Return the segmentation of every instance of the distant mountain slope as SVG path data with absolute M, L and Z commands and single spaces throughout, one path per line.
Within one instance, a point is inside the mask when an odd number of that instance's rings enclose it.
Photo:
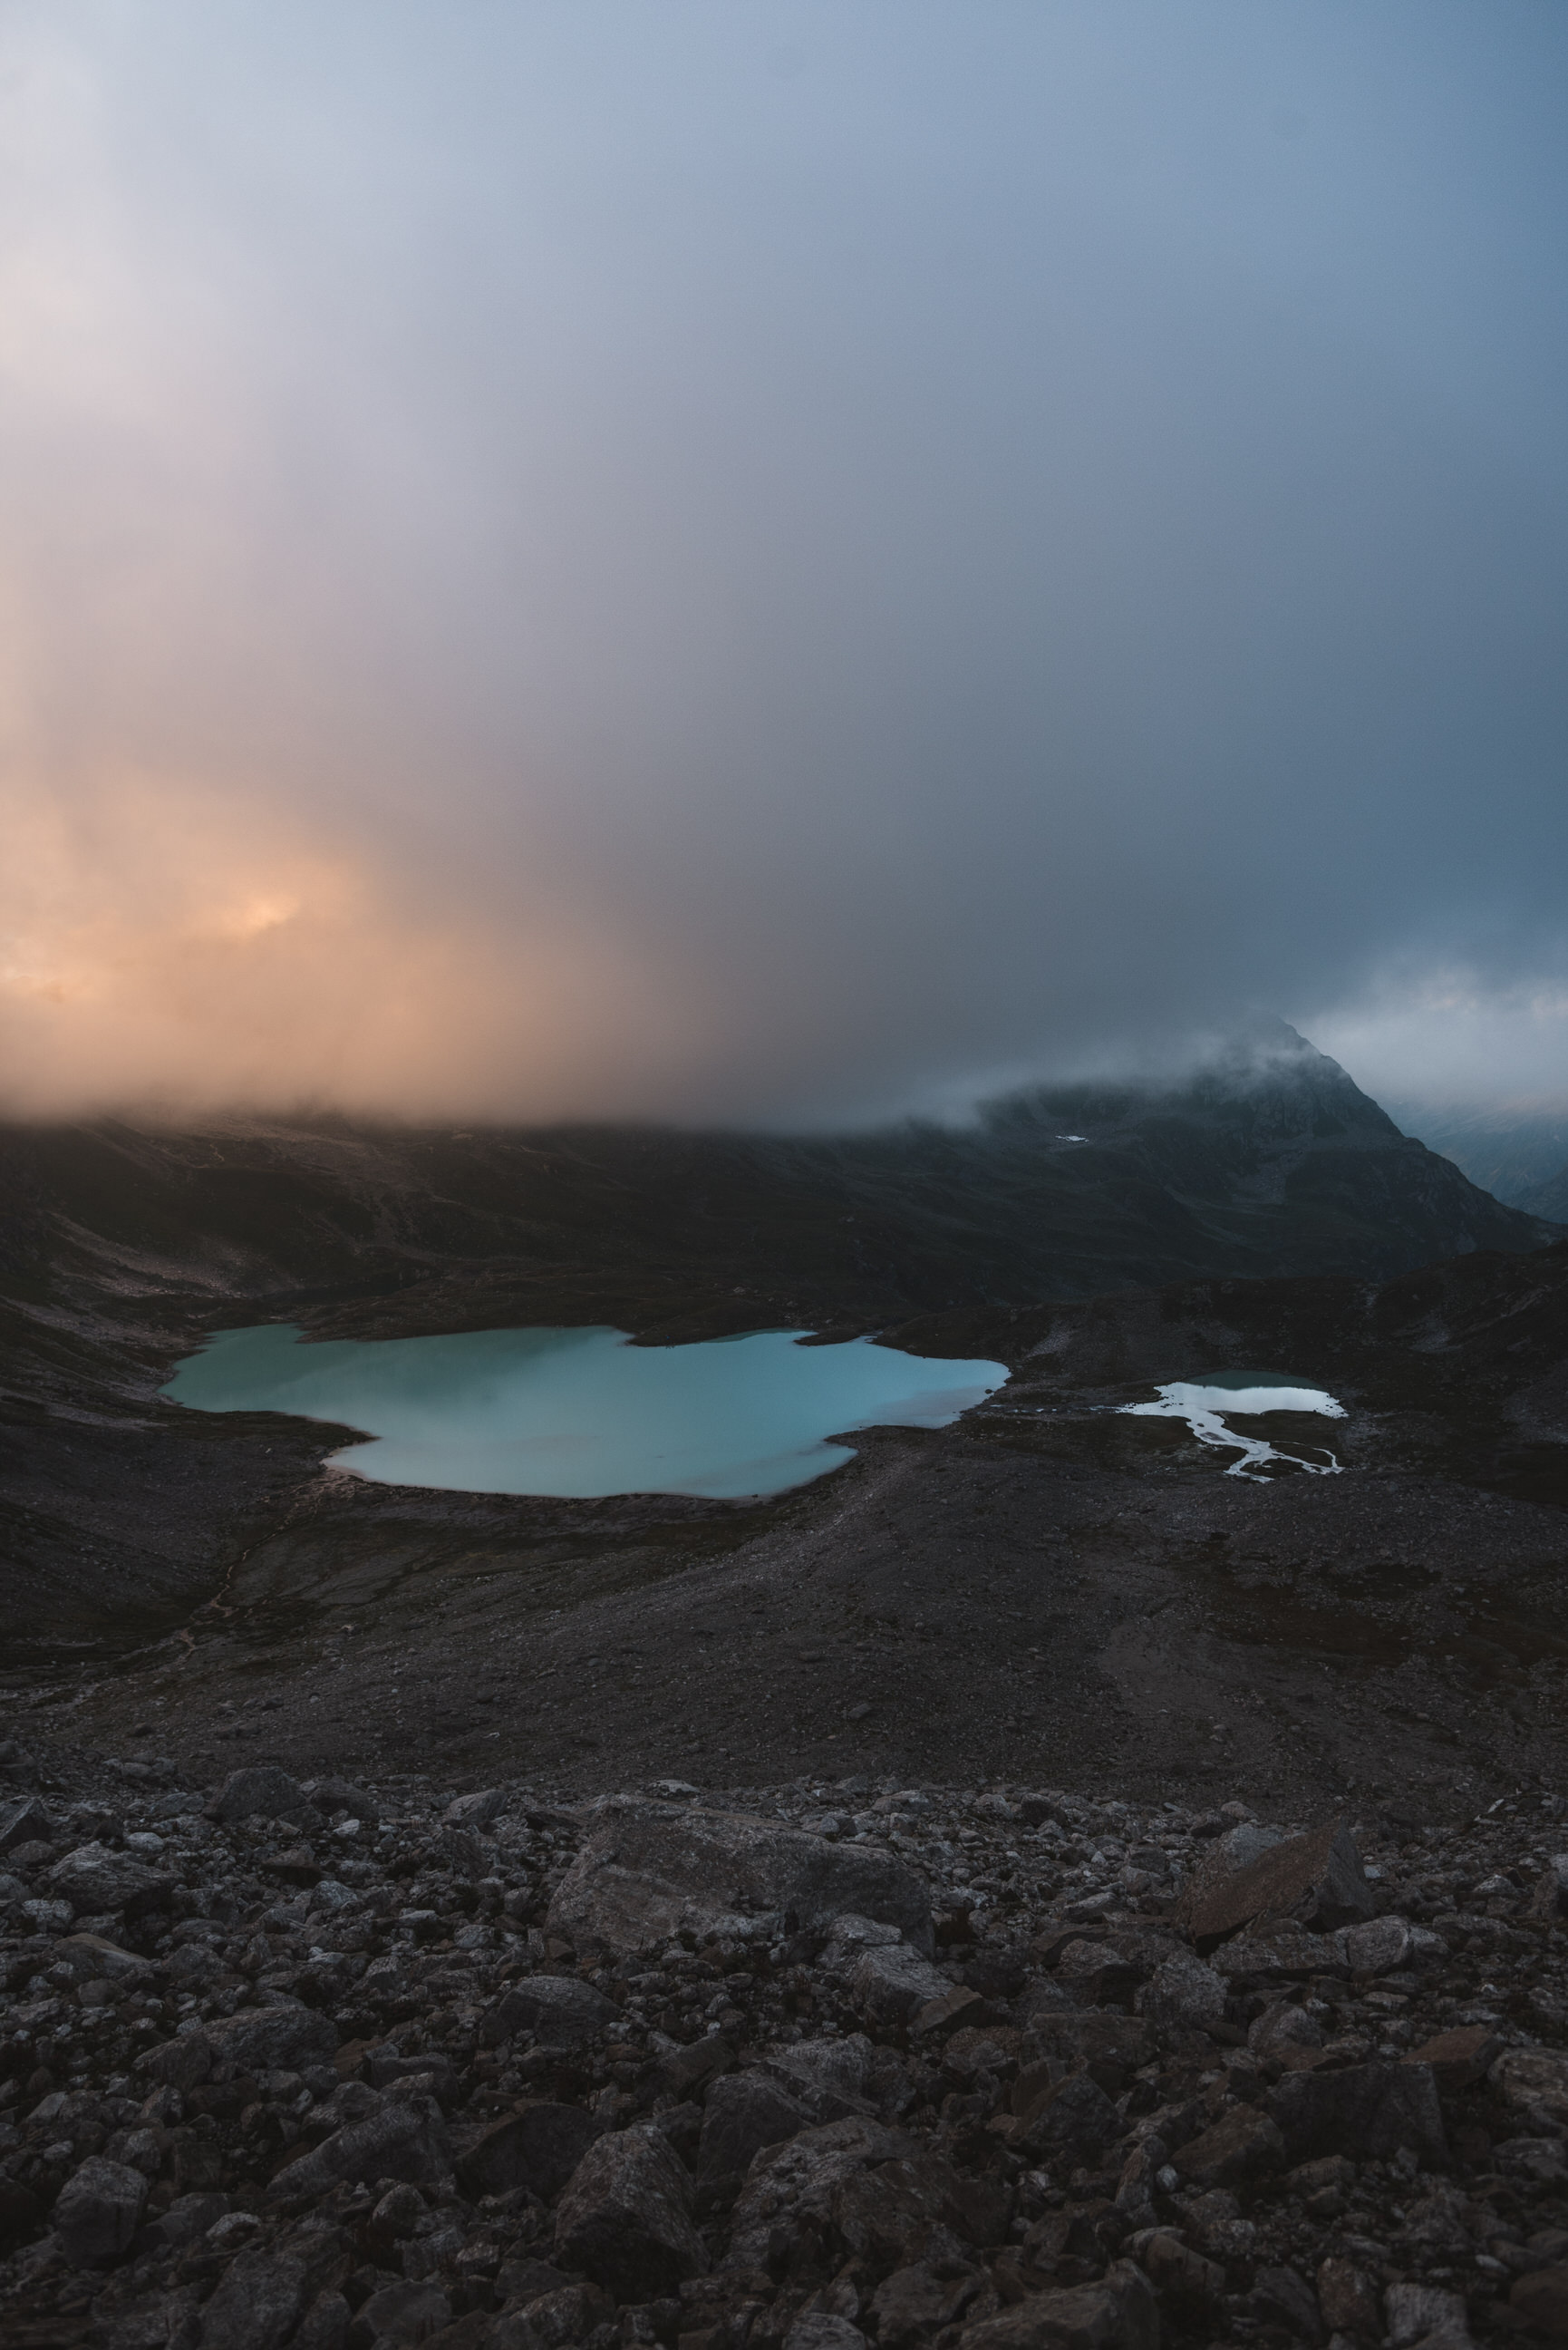
M 1483 1110 L 1397 1103 L 1390 1107 L 1402 1129 L 1454 1162 L 1473 1182 L 1508 1205 L 1559 1220 L 1568 1213 L 1568 1110 L 1524 1105 Z
M 340 1329 L 457 1327 L 505 1321 L 610 1319 L 644 1331 L 783 1320 L 868 1326 L 911 1313 L 979 1303 L 1025 1303 L 1220 1274 L 1344 1274 L 1379 1278 L 1477 1249 L 1528 1252 L 1560 1235 L 1555 1228 L 1501 1204 L 1394 1124 L 1334 1063 L 1279 1023 L 1180 1086 L 1041 1087 L 1001 1101 L 966 1128 L 911 1124 L 873 1134 L 803 1138 L 605 1128 L 453 1132 L 233 1119 L 184 1134 L 111 1125 L 11 1134 L 0 1252 L 14 1294 L 67 1275 L 74 1292 L 289 1305 Z
M 1527 1212 L 1554 1222 L 1568 1222 L 1568 1162 L 1564 1162 L 1550 1178 L 1533 1186 L 1524 1196 L 1522 1203 Z

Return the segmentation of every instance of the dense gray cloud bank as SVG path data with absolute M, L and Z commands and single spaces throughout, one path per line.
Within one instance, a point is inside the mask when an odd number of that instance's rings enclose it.
M 1551 1087 L 1568 1035 L 1565 324 L 1561 288 L 1568 21 L 1542 5 L 443 5 L 16 0 L 0 21 L 0 1081 L 12 1108 L 314 1099 L 436 1115 L 860 1118 L 1046 1070 L 1152 1057 L 1268 1004 L 1403 1094 Z

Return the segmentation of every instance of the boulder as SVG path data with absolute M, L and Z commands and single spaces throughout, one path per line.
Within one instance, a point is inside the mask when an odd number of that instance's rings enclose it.
M 337 2031 L 327 2017 L 301 2006 L 277 2006 L 241 2010 L 231 2017 L 211 2018 L 202 2028 L 215 2064 L 230 2064 L 236 2072 L 254 2074 L 263 2071 L 282 2070 L 301 2071 L 317 2064 L 332 2064 L 337 2046 Z
M 1011 2196 L 1005 2185 L 993 2177 L 973 2178 L 961 2173 L 938 2153 L 923 2151 L 855 2171 L 837 2182 L 830 2206 L 834 2232 L 845 2253 L 879 2275 L 928 2260 L 941 2265 L 964 2261 L 967 2244 L 995 2244 L 1004 2236 L 1011 2215 Z
M 1559 2340 L 1568 2335 L 1568 2267 L 1550 2265 L 1517 2279 L 1510 2292 L 1510 2309 L 1534 2332 Z
M 488 1824 L 505 1809 L 507 1799 L 505 1791 L 497 1787 L 456 1796 L 447 1806 L 442 1815 L 443 1825 L 475 1830 Z
M 1293 2067 L 1305 2061 L 1315 2061 L 1315 2053 L 1324 2046 L 1324 2033 L 1314 2019 L 1293 2001 L 1275 2001 L 1249 2027 L 1246 2042 L 1251 2054 Z
M 199 2350 L 279 2350 L 293 2338 L 312 2295 L 313 2275 L 305 2262 L 253 2249 L 238 2252 L 222 2276 L 203 2313 Z
M 171 1897 L 174 1880 L 130 1854 L 113 1852 L 100 1843 L 88 1843 L 67 1854 L 47 1872 L 47 1882 L 75 1915 L 106 1916 L 118 1913 L 130 1921 L 154 1908 L 166 1907 Z
M 1285 2265 L 1259 2268 L 1248 2300 L 1251 2312 L 1266 2324 L 1283 2327 L 1298 2340 L 1315 2345 L 1323 2341 L 1324 2329 L 1315 2291 L 1295 2269 Z
M 1147 2017 L 1133 2018 L 1116 2012 L 1067 2011 L 1036 2016 L 1024 2043 L 1030 2058 L 1046 2062 L 1054 2059 L 1069 2070 L 1083 2069 L 1110 2096 L 1119 2095 L 1133 2073 L 1155 2055 L 1156 2041 Z M 1022 2074 L 1012 2101 L 1015 2112 L 1025 2112 L 1041 2093 L 1043 2083 Z
M 204 2082 L 211 2072 L 213 2060 L 213 2046 L 203 2032 L 196 2032 L 179 2035 L 145 2051 L 135 2061 L 134 2071 L 151 2082 L 162 2084 L 184 2093 Z
M 139 2226 L 150 2185 L 142 2172 L 129 2165 L 95 2155 L 83 2162 L 65 2183 L 55 2202 L 52 2218 L 66 2259 L 74 2266 L 86 2266 L 119 2258 L 128 2250 Z
M 403 2281 L 386 2285 L 369 2296 L 361 2305 L 358 2314 L 360 2325 L 369 2330 L 372 2338 L 401 2345 L 418 2345 L 450 2322 L 452 2311 L 446 2294 L 431 2282 Z
M 1408 1920 L 1393 1913 L 1350 1926 L 1343 1936 L 1345 1957 L 1353 1974 L 1372 1977 L 1397 1970 L 1409 1962 L 1414 1947 L 1414 1933 Z
M 621 2010 L 590 1985 L 570 1976 L 536 1975 L 511 1985 L 481 2018 L 480 2036 L 492 2046 L 522 2032 L 531 2033 L 543 2046 L 574 2047 L 594 2038 L 620 2015 Z
M 461 2157 L 457 2175 L 462 2190 L 472 2200 L 524 2188 L 544 2200 L 552 2201 L 571 2177 L 598 2133 L 598 2126 L 583 2107 L 541 2100 L 494 2124 Z
M 1045 2291 L 1030 2295 L 1012 2308 L 967 2327 L 960 2337 L 961 2350 L 1158 2350 L 1160 2327 L 1158 2300 L 1148 2279 L 1131 2261 L 1117 2261 L 1100 2282 L 1064 2291 Z
M 1086 2070 L 1047 2087 L 1020 2121 L 1015 2141 L 1038 2159 L 1066 2152 L 1085 2158 L 1100 2152 L 1122 2136 L 1124 2125 L 1115 2105 Z
M 775 2230 L 797 2235 L 805 2225 L 827 2226 L 838 2182 L 867 2165 L 891 2159 L 906 2150 L 905 2141 L 871 2119 L 857 2116 L 804 2130 L 787 2140 L 764 2147 L 755 2156 L 733 2210 L 727 2267 L 765 2270 Z
M 50 1841 L 53 1831 L 53 1822 L 44 1804 L 36 1796 L 25 1795 L 0 1803 L 0 1854 L 7 1853 L 26 1843 Z
M 1321 2262 L 1316 2273 L 1316 2290 L 1322 2319 L 1331 2334 L 1348 2335 L 1366 2341 L 1376 2340 L 1382 2334 L 1382 2314 L 1376 2283 L 1368 2272 L 1345 2256 L 1329 2255 Z
M 889 1945 L 867 1949 L 857 1961 L 849 1980 L 849 1996 L 857 2012 L 877 2025 L 885 2026 L 905 2022 L 929 2003 L 943 1999 L 954 1987 L 929 1960 L 902 1941 Z
M 210 1817 L 227 1825 L 257 1814 L 286 1819 L 305 1815 L 311 1804 L 299 1783 L 276 1765 L 251 1765 L 234 1771 L 207 1810 Z
M 1206 1952 L 1263 1918 L 1287 1919 L 1319 1933 L 1372 1918 L 1375 1906 L 1373 1891 L 1363 1872 L 1359 1853 L 1343 1823 L 1332 1823 L 1315 1831 L 1278 1843 L 1241 1868 L 1199 1878 L 1178 1912 L 1199 1951 Z
M 1390 2286 L 1384 2295 L 1388 2350 L 1411 2350 L 1416 2344 L 1430 2345 L 1430 2350 L 1473 2350 L 1464 2296 L 1435 2286 L 1406 2282 Z
M 1547 2133 L 1554 2135 L 1558 2128 L 1568 2130 L 1568 2052 L 1534 2048 L 1507 2049 L 1490 2066 L 1488 2082 L 1516 2122 L 1541 2113 L 1553 2127 Z
M 1139 2263 L 1165 2301 L 1190 2324 L 1197 2324 L 1216 2312 L 1223 2297 L 1226 2280 L 1224 2268 L 1184 2242 L 1179 2235 L 1158 2229 L 1140 2248 Z
M 810 2126 L 814 2117 L 805 2103 L 763 2071 L 748 2070 L 716 2079 L 708 2089 L 701 2131 L 697 2177 L 701 2183 L 711 2184 L 727 2178 L 743 2178 L 755 2155 L 764 2147 L 788 2138 Z
M 1201 2190 L 1252 2185 L 1284 2168 L 1287 2156 L 1286 2139 L 1275 2121 L 1253 2106 L 1240 2104 L 1175 2152 L 1171 2161 L 1181 2178 Z
M 1183 2031 L 1200 2031 L 1223 2019 L 1228 1989 L 1224 1979 L 1192 1953 L 1178 1950 L 1159 1965 L 1139 1995 L 1138 2004 L 1142 2014 L 1157 2024 Z
M 710 2265 L 707 2251 L 691 2219 L 691 2180 L 661 2130 L 642 2125 L 602 2137 L 586 2154 L 562 2196 L 556 2215 L 556 2249 L 566 2263 L 578 2268 L 620 2302 L 641 2303 L 674 2293 L 683 2281 L 705 2272 Z
M 766 2058 L 768 2070 L 782 2080 L 787 2090 L 805 2102 L 813 2124 L 833 2121 L 867 2109 L 877 2052 L 865 2034 L 857 2033 L 805 2040 L 774 2048 Z
M 1288 2162 L 1295 2164 L 1321 2155 L 1342 2154 L 1358 2160 L 1390 2158 L 1405 2147 L 1413 2150 L 1426 2169 L 1447 2169 L 1449 2155 L 1436 2085 L 1429 2067 L 1410 2062 L 1376 2061 L 1339 2070 L 1315 2070 L 1292 2073 L 1267 2094 L 1267 2113 L 1282 2133 Z
M 867 2336 L 847 2319 L 819 2310 L 807 2310 L 796 2318 L 784 2338 L 784 2350 L 866 2350 Z M 878 2338 L 881 2343 L 888 2343 L 888 2337 L 885 2332 Z
M 367 1791 L 344 1778 L 330 1776 L 309 1783 L 302 1790 L 316 1809 L 328 1814 L 343 1812 L 369 1825 L 379 1825 L 380 1815 L 377 1800 Z
M 1568 1915 L 1568 1854 L 1552 1856 L 1533 1889 L 1530 1908 L 1532 1916 L 1547 1919 L 1555 1919 Z M 0 1836 L 0 1851 L 6 1847 Z
M 386 2101 L 358 2120 L 351 2122 L 275 2174 L 271 2188 L 278 2199 L 317 2199 L 339 2184 L 371 2184 L 384 2178 L 420 2186 L 439 2183 L 452 2169 L 451 2147 L 438 2106 L 428 2096 L 416 2103 Z
M 1432 2072 L 1440 2095 L 1455 2095 L 1480 2081 L 1501 2052 L 1503 2043 L 1487 2025 L 1471 2025 L 1439 2033 L 1411 2052 L 1408 2062 L 1427 2064 Z
M 596 1805 L 592 1833 L 550 1903 L 548 1928 L 569 1940 L 581 1957 L 626 1956 L 684 1931 L 708 1935 L 728 1916 L 761 1912 L 780 1912 L 789 1931 L 824 1931 L 844 1912 L 893 1926 L 923 1955 L 932 1949 L 932 1929 L 927 1888 L 916 1875 L 885 1850 L 857 1844 L 837 1845 L 769 1820 L 618 1796 Z

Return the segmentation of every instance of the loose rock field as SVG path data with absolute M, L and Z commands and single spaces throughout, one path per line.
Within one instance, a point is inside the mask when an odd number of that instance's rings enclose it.
M 1044 1789 L 796 1783 L 704 1795 L 672 1781 L 581 1803 L 514 1783 L 455 1794 L 427 1778 L 304 1782 L 265 1763 L 192 1789 L 173 1768 L 10 1748 L 0 1804 L 0 2303 L 7 2343 L 125 2350 L 1044 2350 L 1067 2345 L 1462 2345 L 1506 2334 L 1568 2334 L 1568 1832 L 1562 1798 L 1535 1790 L 1458 1825 L 1397 1805 L 1339 1821 L 1264 1820 L 1238 1802 L 1209 1814 Z

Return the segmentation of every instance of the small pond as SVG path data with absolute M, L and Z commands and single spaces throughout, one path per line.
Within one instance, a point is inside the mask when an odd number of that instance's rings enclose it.
M 1158 1387 L 1155 1401 L 1118 1407 L 1127 1416 L 1179 1418 L 1186 1421 L 1193 1435 L 1202 1443 L 1235 1451 L 1239 1456 L 1224 1473 L 1253 1482 L 1269 1482 L 1259 1472 L 1270 1464 L 1287 1464 L 1317 1474 L 1341 1473 L 1343 1465 L 1327 1447 L 1281 1449 L 1261 1435 L 1241 1433 L 1226 1424 L 1229 1414 L 1251 1419 L 1275 1412 L 1311 1413 L 1332 1419 L 1345 1419 L 1345 1409 L 1328 1391 L 1314 1384 L 1287 1375 L 1239 1371 L 1207 1374 L 1200 1382 L 1173 1382 Z M 1322 1453 L 1321 1460 L 1305 1457 L 1310 1450 Z
M 224 1332 L 180 1365 L 162 1392 L 176 1402 L 205 1411 L 277 1411 L 363 1430 L 370 1440 L 333 1454 L 332 1464 L 379 1482 L 448 1490 L 578 1498 L 654 1492 L 730 1499 L 766 1496 L 805 1483 L 854 1457 L 852 1448 L 827 1437 L 876 1425 L 944 1426 L 995 1391 L 1009 1376 L 1000 1362 L 919 1358 L 864 1338 L 820 1347 L 801 1345 L 802 1333 L 767 1332 L 682 1346 L 639 1347 L 611 1327 L 511 1329 L 396 1340 L 304 1343 L 295 1325 L 271 1325 Z

